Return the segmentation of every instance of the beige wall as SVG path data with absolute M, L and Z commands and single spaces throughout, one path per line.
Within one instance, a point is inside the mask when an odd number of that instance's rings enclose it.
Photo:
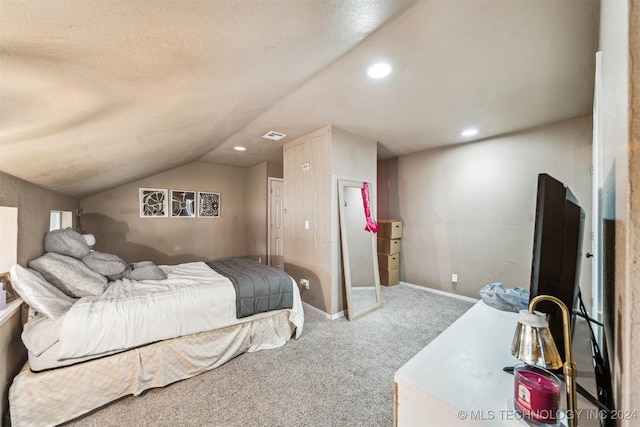
M 82 199 L 83 223 L 86 232 L 95 234 L 97 242 L 94 249 L 104 252 L 116 254 L 128 262 L 151 260 L 158 264 L 173 264 L 192 261 L 204 261 L 233 256 L 246 256 L 247 249 L 246 169 L 195 162 Z M 220 218 L 139 218 L 139 191 L 140 187 L 217 192 L 221 194 Z
M 342 258 L 339 229 L 339 216 L 337 186 L 338 179 L 367 182 L 370 188 L 372 216 L 376 219 L 377 174 L 376 170 L 377 152 L 377 142 L 351 133 L 334 126 L 332 130 L 331 158 L 332 178 L 332 209 L 332 234 L 333 238 L 332 259 L 333 268 L 332 273 L 333 290 L 332 295 L 332 305 L 334 309 L 332 313 L 336 313 L 346 309 L 346 302 L 343 283 Z
M 266 163 L 267 167 L 267 177 L 283 178 L 283 164 L 281 163 L 268 162 Z
M 16 259 L 19 264 L 26 266 L 28 261 L 43 254 L 44 250 L 43 244 L 45 235 L 49 230 L 50 210 L 70 211 L 75 212 L 79 205 L 76 199 L 51 192 L 0 171 L 0 206 L 18 207 L 18 242 L 16 250 Z M 3 417 L 7 407 L 7 386 L 26 360 L 26 351 L 20 339 L 22 328 L 20 317 L 20 309 L 0 326 L 0 390 L 0 411 Z
M 373 198 L 376 191 L 376 143 L 332 126 L 327 126 L 284 145 L 284 189 L 285 269 L 297 282 L 304 277 L 310 281 L 309 290 L 301 289 L 303 301 L 331 315 L 337 314 L 344 309 L 344 293 L 342 278 L 337 197 L 337 179 L 345 179 L 370 182 Z M 305 221 L 309 221 L 309 229 L 305 229 Z M 306 172 L 303 167 L 307 162 L 309 167 Z
M 0 206 L 18 207 L 18 235 L 17 262 L 24 266 L 30 260 L 43 254 L 44 249 L 43 244 L 45 235 L 49 230 L 50 210 L 70 211 L 75 212 L 79 205 L 76 199 L 52 192 L 7 174 L 0 172 Z
M 628 322 L 630 329 L 628 344 L 630 343 L 628 363 L 622 368 L 630 374 L 625 384 L 622 388 L 628 390 L 628 399 L 622 399 L 623 407 L 640 408 L 640 391 L 637 386 L 640 375 L 640 313 L 637 309 L 640 305 L 640 291 L 637 286 L 640 281 L 640 136 L 640 6 L 637 1 L 630 3 L 630 28 L 629 35 L 630 69 L 629 85 L 632 89 L 630 93 L 630 117 L 629 160 L 629 187 L 628 232 L 629 244 L 628 255 L 621 260 L 628 272 L 628 280 L 624 286 L 623 297 L 628 302 L 627 309 Z
M 247 255 L 253 259 L 267 264 L 267 229 L 268 195 L 267 170 L 267 163 L 262 163 L 247 170 L 246 192 L 247 222 Z
M 631 4 L 629 40 L 630 61 L 632 65 L 630 74 L 629 85 L 633 88 L 630 95 L 630 107 L 632 120 L 630 124 L 629 153 L 629 183 L 630 187 L 629 198 L 629 252 L 630 256 L 624 258 L 624 262 L 629 270 L 629 279 L 623 292 L 631 294 L 624 298 L 629 301 L 631 333 L 628 342 L 633 343 L 630 352 L 631 356 L 626 370 L 632 373 L 626 385 L 630 391 L 629 399 L 623 402 L 627 407 L 640 408 L 640 391 L 637 386 L 640 372 L 640 314 L 637 309 L 640 304 L 640 291 L 636 285 L 640 282 L 640 264 L 638 260 L 640 252 L 640 8 L 637 2 Z
M 538 172 L 548 173 L 569 186 L 586 212 L 584 254 L 590 249 L 590 196 L 591 116 L 484 141 L 428 151 L 401 157 L 397 160 L 381 162 L 382 174 L 390 179 L 388 212 L 390 217 L 402 220 L 404 228 L 401 250 L 401 280 L 411 283 L 476 298 L 481 287 L 490 282 L 503 282 L 506 287 L 528 287 L 530 282 L 537 181 Z M 584 260 L 581 277 L 581 288 L 589 299 L 591 286 L 590 264 Z M 451 273 L 458 274 L 458 285 L 451 283 Z
M 377 165 L 377 206 L 378 218 L 383 219 L 393 219 L 391 206 L 395 207 L 399 204 L 398 193 L 395 189 L 392 192 L 390 186 L 393 182 L 394 187 L 398 181 L 398 168 L 399 161 L 398 157 L 379 161 Z M 394 207 L 393 211 L 398 212 Z
M 264 162 L 248 169 L 247 171 L 246 192 L 247 220 L 247 253 L 250 258 L 261 261 L 263 264 L 267 264 L 268 225 L 269 177 L 282 178 L 282 164 L 268 162 Z
M 389 187 L 389 183 L 396 180 L 390 178 L 390 173 L 391 165 L 393 164 L 397 165 L 397 158 L 378 161 L 377 166 L 377 217 L 381 219 L 390 219 L 389 212 L 390 200 Z
M 640 58 L 638 54 L 640 47 L 640 6 L 635 2 L 606 0 L 601 3 L 601 17 L 600 49 L 602 53 L 602 77 L 603 91 L 602 104 L 603 176 L 604 219 L 613 221 L 615 228 L 615 281 L 613 318 L 615 335 L 613 363 L 614 389 L 617 410 L 635 410 L 640 407 L 640 391 L 637 386 L 640 375 L 640 304 L 640 267 L 638 261 L 640 250 L 640 198 L 639 194 L 640 176 L 640 97 L 637 92 L 640 85 Z M 633 420 L 622 425 L 634 425 L 638 420 Z
M 285 145 L 283 155 L 284 185 L 284 246 L 285 270 L 298 282 L 304 277 L 310 281 L 309 290 L 300 288 L 303 301 L 327 313 L 332 313 L 332 200 L 333 194 L 331 186 L 331 126 L 326 126 L 312 133 L 297 139 Z M 302 166 L 306 163 L 310 164 L 308 170 L 304 171 Z M 309 229 L 304 229 L 305 221 L 309 221 Z

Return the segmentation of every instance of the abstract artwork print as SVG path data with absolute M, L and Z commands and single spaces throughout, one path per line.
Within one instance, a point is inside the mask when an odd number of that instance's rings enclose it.
M 198 216 L 201 217 L 220 218 L 220 193 L 204 192 L 198 192 Z
M 196 217 L 196 191 L 171 190 L 171 217 Z
M 168 189 L 140 188 L 139 190 L 140 212 L 140 218 L 164 217 L 168 217 L 168 205 L 167 201 L 168 197 Z

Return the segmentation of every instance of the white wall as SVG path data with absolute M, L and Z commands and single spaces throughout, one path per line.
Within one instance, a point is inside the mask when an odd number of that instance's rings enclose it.
M 17 207 L 12 207 L 0 206 L 0 236 L 2 237 L 0 240 L 0 273 L 8 272 L 11 266 L 17 262 L 17 247 L 18 225 L 18 211 Z

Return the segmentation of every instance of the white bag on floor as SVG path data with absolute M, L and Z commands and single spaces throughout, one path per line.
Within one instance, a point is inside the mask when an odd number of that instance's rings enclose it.
M 480 289 L 480 295 L 483 301 L 488 305 L 493 308 L 503 311 L 519 312 L 528 308 L 530 294 L 527 290 L 518 287 L 506 289 L 502 283 L 492 283 L 484 286 Z

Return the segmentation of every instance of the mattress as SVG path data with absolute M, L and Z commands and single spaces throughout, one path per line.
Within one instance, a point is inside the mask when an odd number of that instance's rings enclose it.
M 14 379 L 9 391 L 11 422 L 14 427 L 29 426 L 53 426 L 73 419 L 127 395 L 138 395 L 149 388 L 162 387 L 177 381 L 191 377 L 215 368 L 242 353 L 280 347 L 288 341 L 297 327 L 290 319 L 289 309 L 266 313 L 251 318 L 244 322 L 219 329 L 162 341 L 125 351 L 68 366 L 37 373 L 31 371 L 30 361 L 26 364 Z
M 27 350 L 29 365 L 32 372 L 39 372 L 64 367 L 100 358 L 121 352 L 127 350 L 116 350 L 104 353 L 90 355 L 82 357 L 67 359 L 58 359 L 59 349 L 59 341 L 55 340 L 55 343 L 42 352 L 35 352 L 31 350 Z M 272 316 L 277 313 L 284 313 L 290 320 L 291 316 L 291 311 L 287 309 L 274 312 L 261 313 L 244 319 L 242 323 L 255 321 L 264 318 Z M 54 341 L 54 335 L 47 335 L 50 331 L 55 331 L 55 328 L 40 328 L 36 335 L 44 341 Z M 287 341 L 280 341 L 274 344 L 261 343 L 258 347 L 252 349 L 251 351 L 276 347 L 285 343 Z M 302 330 L 302 325 L 298 322 L 292 323 L 295 329 L 296 337 L 299 336 L 297 332 Z
M 28 352 L 31 369 L 37 371 L 66 366 L 159 341 L 216 329 L 260 318 L 264 313 L 240 319 L 235 316 L 235 291 L 230 281 L 202 262 L 196 262 L 170 266 L 162 266 L 168 276 L 167 280 L 135 281 L 124 279 L 112 283 L 103 295 L 80 299 L 65 315 L 55 320 L 51 320 L 42 316 L 29 319 L 21 336 Z M 290 321 L 296 326 L 297 336 L 301 333 L 304 321 L 301 298 L 295 282 L 291 279 L 293 294 L 293 307 L 286 310 Z

